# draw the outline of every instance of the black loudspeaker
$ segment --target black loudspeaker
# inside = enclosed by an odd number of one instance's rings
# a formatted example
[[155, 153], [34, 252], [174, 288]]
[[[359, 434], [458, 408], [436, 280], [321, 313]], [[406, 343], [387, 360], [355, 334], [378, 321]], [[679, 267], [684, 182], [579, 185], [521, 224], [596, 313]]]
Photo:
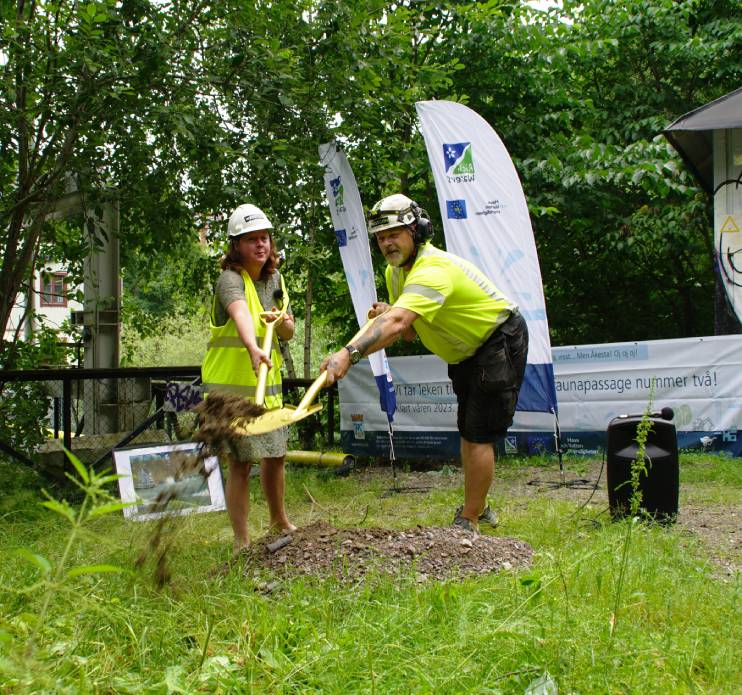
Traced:
[[[679, 484], [679, 466], [676, 430], [673, 423], [659, 416], [650, 416], [651, 427], [645, 446], [645, 459], [646, 473], [640, 473], [639, 488], [641, 495], [641, 510], [662, 523], [673, 522], [678, 512]], [[632, 463], [637, 459], [638, 445], [636, 441], [638, 424], [644, 419], [641, 414], [615, 417], [608, 425], [606, 446], [607, 462], [607, 482], [610, 511], [613, 519], [621, 519], [630, 513], [630, 500], [632, 495], [631, 476]]]

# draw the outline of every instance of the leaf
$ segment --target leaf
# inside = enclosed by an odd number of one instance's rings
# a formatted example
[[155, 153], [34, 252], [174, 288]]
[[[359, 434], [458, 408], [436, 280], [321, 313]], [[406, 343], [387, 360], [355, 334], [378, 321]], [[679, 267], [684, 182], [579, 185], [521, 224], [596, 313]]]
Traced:
[[532, 591], [532, 597], [536, 597], [541, 593], [542, 589], [542, 582], [540, 578], [536, 577], [525, 577], [520, 580], [520, 584], [524, 587]]
[[128, 476], [124, 476], [119, 474], [112, 474], [108, 475], [104, 475], [97, 477], [96, 482], [102, 486]]
[[83, 481], [87, 484], [90, 480], [88, 472], [78, 458], [70, 451], [65, 448], [63, 448], [68, 458], [75, 468], [78, 474]]
[[184, 686], [183, 679], [185, 678], [183, 665], [176, 665], [166, 668], [165, 675], [164, 684], [167, 688], [168, 693], [186, 693], [191, 692]]
[[22, 548], [15, 550], [14, 554], [19, 557], [28, 561], [35, 565], [44, 575], [48, 575], [52, 569], [51, 563], [44, 557], [25, 548]]
[[129, 571], [124, 568], [112, 565], [104, 564], [97, 564], [93, 565], [84, 565], [73, 567], [66, 573], [66, 577], [69, 579], [77, 576], [95, 574], [112, 573], [128, 573]]
[[66, 501], [61, 502], [51, 499], [40, 503], [45, 507], [59, 514], [67, 519], [72, 523], [75, 523], [75, 518], [73, 510]]
[[113, 502], [100, 505], [91, 510], [87, 518], [93, 518], [115, 512], [126, 508], [135, 505], [135, 502]]

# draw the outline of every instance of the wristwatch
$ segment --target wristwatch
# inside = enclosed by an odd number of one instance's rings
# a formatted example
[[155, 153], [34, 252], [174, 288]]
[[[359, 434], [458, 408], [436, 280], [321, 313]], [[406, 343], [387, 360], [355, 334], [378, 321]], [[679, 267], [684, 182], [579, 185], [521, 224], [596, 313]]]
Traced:
[[355, 365], [359, 362], [361, 358], [361, 353], [351, 344], [349, 344], [344, 347], [349, 353], [350, 357], [350, 361], [351, 365]]

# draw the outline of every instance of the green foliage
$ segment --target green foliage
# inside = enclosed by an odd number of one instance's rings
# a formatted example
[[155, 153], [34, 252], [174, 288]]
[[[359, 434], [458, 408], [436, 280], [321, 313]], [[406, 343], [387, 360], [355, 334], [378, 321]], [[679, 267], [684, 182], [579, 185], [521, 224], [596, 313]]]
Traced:
[[[48, 415], [52, 403], [54, 383], [46, 383], [39, 381], [0, 381], [0, 440], [20, 451], [34, 451], [46, 437], [49, 424]], [[0, 369], [34, 369], [65, 364], [66, 350], [59, 345], [56, 332], [41, 324], [33, 342], [19, 341], [4, 344], [0, 350]]]
[[[249, 5], [235, 0], [209, 5], [190, 0], [175, 5], [147, 0], [87, 4], [50, 0], [3, 6], [0, 118], [0, 324], [5, 325], [15, 295], [40, 259], [57, 257], [78, 266], [84, 252], [98, 242], [92, 219], [115, 191], [121, 215], [121, 253], [129, 322], [144, 334], [160, 317], [200, 303], [216, 272], [215, 264], [193, 248], [201, 230], [217, 250], [225, 239], [225, 218], [236, 204], [251, 200], [262, 206], [276, 223], [276, 238], [287, 254], [285, 270], [298, 318], [313, 312], [340, 329], [352, 313], [326, 207], [317, 146], [333, 138], [348, 152], [366, 207], [386, 193], [404, 189], [440, 220], [424, 144], [418, 133], [414, 105], [420, 99], [450, 99], [469, 104], [499, 131], [522, 177], [533, 218], [555, 343], [656, 338], [710, 333], [714, 276], [709, 205], [659, 131], [677, 116], [739, 86], [740, 0], [564, 3], [545, 12], [526, 4], [415, 1]], [[87, 214], [61, 224], [43, 223], [43, 216], [71, 181], [83, 195]]]
[[121, 339], [121, 365], [134, 367], [157, 366], [191, 366], [201, 364], [209, 338], [209, 326], [206, 311], [192, 313], [178, 313], [151, 318], [151, 326], [141, 330], [137, 324], [131, 323], [124, 324]]
[[218, 262], [194, 239], [187, 240], [176, 248], [158, 254], [155, 265], [150, 258], [145, 259], [141, 252], [133, 252], [123, 274], [123, 319], [125, 324], [136, 328], [138, 332], [145, 335], [154, 330], [165, 317], [183, 314], [200, 319], [210, 310], [211, 293], [219, 271]]
[[742, 34], [738, 20], [740, 3], [673, 2], [669, 0], [622, 3], [597, 0], [584, 4], [567, 3], [543, 13], [526, 5], [507, 13], [494, 4], [481, 4], [471, 15], [471, 30], [454, 43], [454, 51], [468, 67], [453, 78], [457, 88], [470, 95], [470, 105], [490, 122], [503, 138], [521, 175], [532, 213], [554, 344], [704, 335], [712, 332], [714, 280], [710, 206], [660, 132], [678, 116], [738, 87], [742, 73], [739, 52]]
[[615, 635], [624, 584], [628, 567], [629, 553], [631, 546], [633, 526], [639, 521], [639, 514], [642, 501], [642, 492], [640, 486], [641, 478], [648, 475], [646, 455], [646, 447], [649, 435], [653, 424], [650, 418], [653, 390], [653, 385], [650, 394], [649, 402], [637, 427], [636, 439], [637, 447], [636, 458], [631, 464], [631, 473], [629, 482], [631, 490], [629, 501], [628, 518], [624, 521], [625, 533], [622, 548], [621, 561], [615, 595], [614, 609], [611, 618], [610, 629], [611, 639]]
[[83, 492], [83, 499], [78, 509], [65, 500], [57, 500], [47, 495], [48, 499], [41, 503], [43, 507], [58, 515], [65, 522], [66, 538], [60, 543], [61, 553], [57, 558], [51, 559], [22, 545], [6, 553], [19, 559], [31, 567], [34, 575], [32, 582], [23, 586], [7, 587], [10, 593], [29, 603], [23, 616], [23, 623], [26, 643], [23, 649], [11, 649], [8, 662], [2, 664], [5, 670], [24, 675], [27, 680], [38, 667], [36, 650], [38, 641], [46, 642], [50, 633], [48, 622], [50, 607], [58, 594], [65, 592], [78, 593], [78, 589], [73, 581], [79, 578], [128, 571], [118, 566], [102, 562], [73, 564], [81, 538], [92, 520], [121, 510], [129, 505], [112, 498], [108, 490], [111, 483], [118, 479], [118, 475], [101, 474], [86, 468], [70, 451], [65, 452], [76, 474], [66, 476]]

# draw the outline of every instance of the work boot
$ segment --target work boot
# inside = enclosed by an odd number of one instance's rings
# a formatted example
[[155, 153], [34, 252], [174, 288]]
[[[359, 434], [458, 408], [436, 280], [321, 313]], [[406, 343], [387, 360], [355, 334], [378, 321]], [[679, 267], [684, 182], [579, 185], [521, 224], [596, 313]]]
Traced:
[[489, 503], [484, 510], [479, 516], [478, 519], [480, 523], [483, 522], [488, 524], [493, 528], [498, 526], [499, 522], [498, 516], [491, 508]]

